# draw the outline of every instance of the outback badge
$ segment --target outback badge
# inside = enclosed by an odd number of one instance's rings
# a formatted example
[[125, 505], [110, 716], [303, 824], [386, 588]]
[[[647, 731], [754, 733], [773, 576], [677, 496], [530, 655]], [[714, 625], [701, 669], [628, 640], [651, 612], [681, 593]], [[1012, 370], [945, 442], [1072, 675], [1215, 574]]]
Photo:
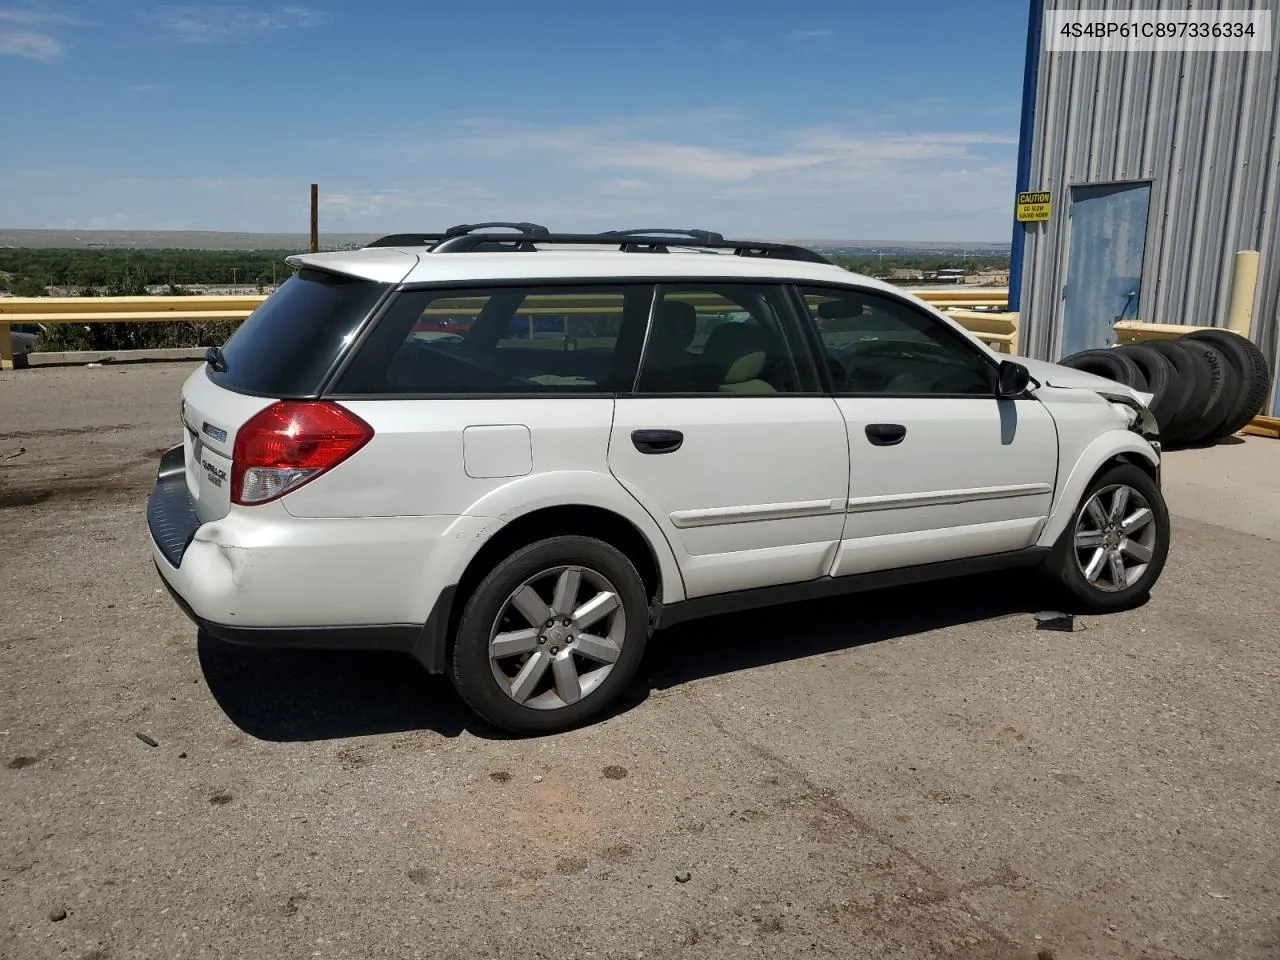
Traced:
[[219, 442], [224, 442], [227, 438], [227, 430], [215, 426], [206, 421], [202, 425], [202, 432]]

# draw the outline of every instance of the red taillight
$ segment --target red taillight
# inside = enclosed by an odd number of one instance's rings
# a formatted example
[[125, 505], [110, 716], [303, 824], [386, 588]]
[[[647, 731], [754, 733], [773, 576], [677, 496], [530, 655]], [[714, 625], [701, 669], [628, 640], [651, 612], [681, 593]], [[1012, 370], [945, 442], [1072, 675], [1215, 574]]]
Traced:
[[231, 500], [238, 505], [261, 504], [278, 498], [320, 475], [351, 456], [374, 436], [373, 428], [353, 413], [335, 404], [322, 401], [280, 401], [259, 412], [237, 431], [233, 454]]

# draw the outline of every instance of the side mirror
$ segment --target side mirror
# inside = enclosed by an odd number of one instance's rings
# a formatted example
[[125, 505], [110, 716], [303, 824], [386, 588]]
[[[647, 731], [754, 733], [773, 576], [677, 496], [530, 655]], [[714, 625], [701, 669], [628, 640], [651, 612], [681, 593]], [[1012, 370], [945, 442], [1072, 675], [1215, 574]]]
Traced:
[[1030, 374], [1027, 368], [1013, 361], [1005, 360], [999, 364], [996, 395], [1000, 399], [1006, 399], [1020, 397], [1027, 389], [1030, 382]]

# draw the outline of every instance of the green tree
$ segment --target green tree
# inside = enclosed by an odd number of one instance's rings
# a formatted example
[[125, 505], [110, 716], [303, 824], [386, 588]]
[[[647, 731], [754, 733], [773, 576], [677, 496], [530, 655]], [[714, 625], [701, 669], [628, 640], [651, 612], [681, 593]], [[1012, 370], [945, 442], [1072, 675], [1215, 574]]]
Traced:
[[46, 284], [37, 279], [28, 277], [18, 277], [10, 283], [10, 292], [19, 297], [42, 297], [47, 295]]

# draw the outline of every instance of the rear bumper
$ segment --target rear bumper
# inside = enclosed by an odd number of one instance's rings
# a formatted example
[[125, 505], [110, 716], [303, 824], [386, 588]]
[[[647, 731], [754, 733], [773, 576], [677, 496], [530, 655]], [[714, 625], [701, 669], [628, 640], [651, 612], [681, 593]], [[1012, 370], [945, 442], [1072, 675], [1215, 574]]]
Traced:
[[162, 582], [185, 615], [213, 637], [235, 643], [282, 647], [394, 650], [408, 652], [432, 670], [442, 669], [456, 566], [465, 559], [460, 552], [494, 522], [478, 518], [444, 516], [352, 519], [297, 519], [276, 503], [240, 510], [201, 524], [187, 490], [181, 445], [165, 453], [146, 509], [154, 563]]
[[414, 653], [423, 632], [422, 626], [402, 624], [325, 627], [245, 627], [214, 622], [197, 614], [169, 580], [161, 563], [158, 559], [156, 567], [162, 581], [176, 604], [199, 629], [220, 640], [231, 643], [268, 647], [289, 647], [303, 649], [348, 649], [381, 650]]

